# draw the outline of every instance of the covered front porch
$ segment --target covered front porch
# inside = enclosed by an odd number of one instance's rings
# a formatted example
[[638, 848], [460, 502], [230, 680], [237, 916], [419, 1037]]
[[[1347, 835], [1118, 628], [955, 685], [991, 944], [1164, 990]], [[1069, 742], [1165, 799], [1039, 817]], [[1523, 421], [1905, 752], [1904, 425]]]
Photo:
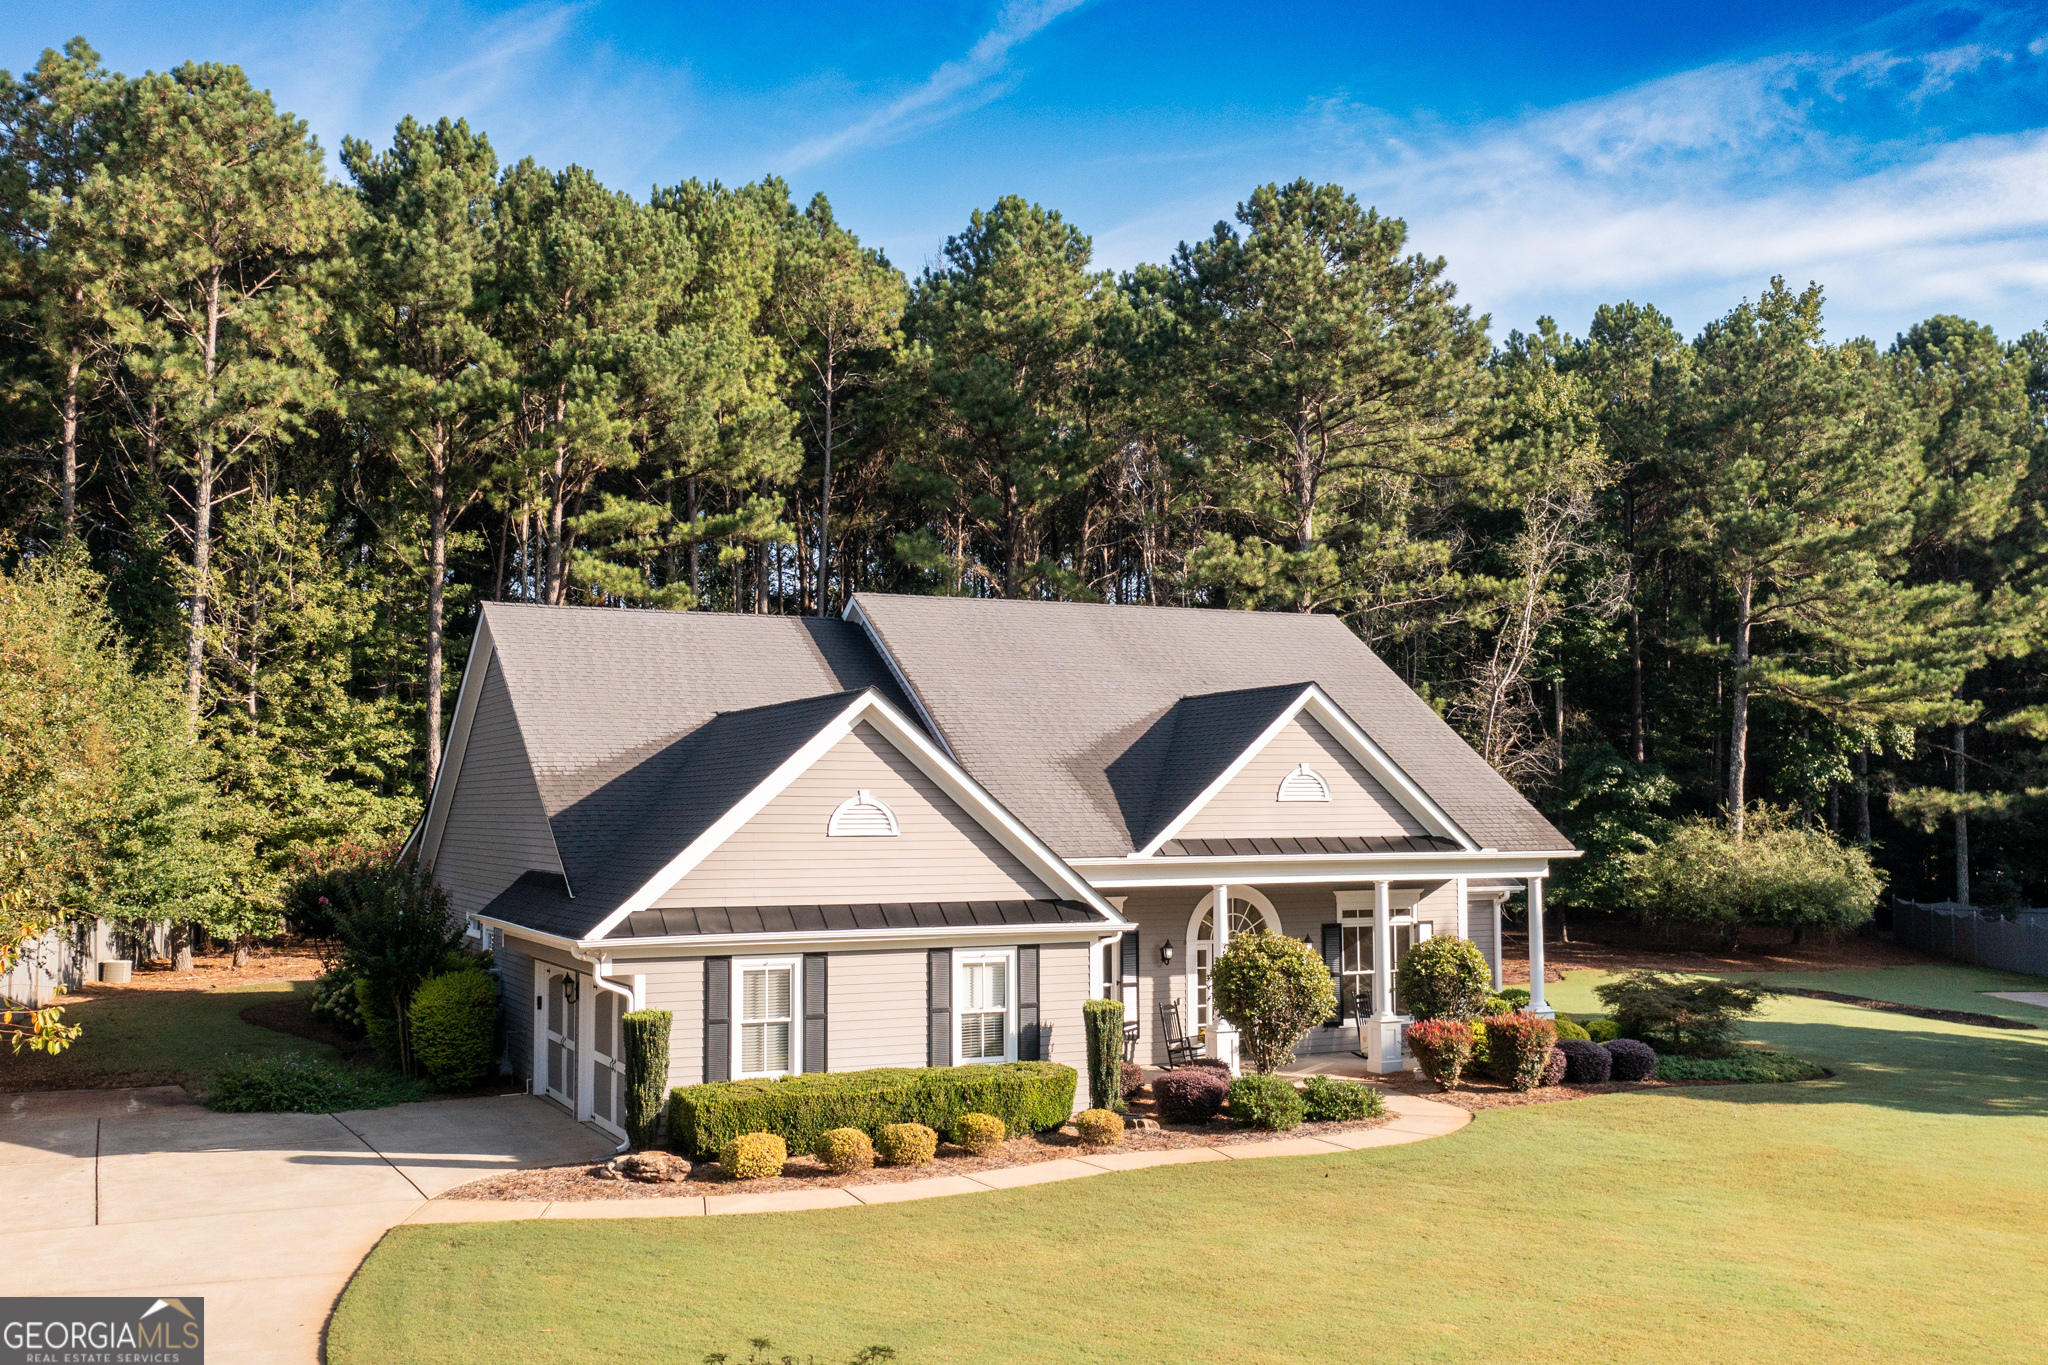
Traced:
[[1531, 1010], [1549, 1015], [1542, 989], [1542, 899], [1544, 867], [1511, 870], [1391, 869], [1381, 875], [1297, 879], [1281, 869], [1260, 869], [1266, 875], [1191, 885], [1099, 886], [1134, 927], [1098, 948], [1096, 994], [1124, 1001], [1126, 1022], [1137, 1026], [1132, 1058], [1147, 1067], [1168, 1065], [1170, 1035], [1184, 1032], [1204, 1054], [1238, 1065], [1236, 1030], [1215, 1015], [1210, 996], [1210, 970], [1235, 936], [1259, 929], [1300, 939], [1318, 950], [1332, 974], [1339, 1001], [1335, 1015], [1301, 1042], [1297, 1057], [1350, 1058], [1372, 1073], [1384, 1074], [1414, 1065], [1403, 1043], [1410, 1017], [1402, 1008], [1395, 976], [1403, 954], [1431, 937], [1454, 935], [1475, 943], [1492, 967], [1494, 989], [1502, 987], [1501, 911], [1510, 896], [1527, 896], [1530, 919]]

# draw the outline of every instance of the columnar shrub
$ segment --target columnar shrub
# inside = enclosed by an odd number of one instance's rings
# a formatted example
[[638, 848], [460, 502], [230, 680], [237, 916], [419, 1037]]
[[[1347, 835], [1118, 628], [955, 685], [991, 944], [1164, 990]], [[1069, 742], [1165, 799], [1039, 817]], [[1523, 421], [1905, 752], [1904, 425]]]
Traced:
[[1153, 1081], [1152, 1088], [1161, 1118], [1169, 1122], [1205, 1123], [1218, 1112], [1228, 1091], [1228, 1075], [1208, 1068], [1188, 1066], [1171, 1071]]
[[1455, 1089], [1472, 1058], [1476, 1030], [1473, 1024], [1464, 1020], [1440, 1018], [1420, 1021], [1410, 1025], [1406, 1031], [1408, 1044], [1424, 1074], [1445, 1090]]
[[781, 1174], [787, 1159], [787, 1149], [783, 1139], [776, 1134], [756, 1132], [736, 1137], [720, 1150], [719, 1164], [728, 1178], [741, 1181], [775, 1177]]
[[1565, 1040], [1557, 1043], [1557, 1049], [1566, 1059], [1566, 1082], [1573, 1084], [1601, 1084], [1610, 1080], [1612, 1071], [1612, 1056], [1606, 1049], [1591, 1041]]
[[498, 994], [496, 981], [485, 971], [465, 970], [426, 979], [413, 991], [408, 1021], [414, 1055], [436, 1084], [451, 1089], [468, 1086], [483, 1078], [493, 1068], [492, 1045], [496, 1027]]
[[662, 1010], [638, 1010], [625, 1013], [620, 1019], [624, 1065], [624, 1124], [631, 1147], [638, 1150], [652, 1146], [661, 1114], [668, 1077], [671, 1012]]
[[1238, 1077], [1227, 1089], [1230, 1118], [1270, 1131], [1284, 1131], [1297, 1127], [1303, 1120], [1305, 1107], [1303, 1099], [1290, 1080], [1276, 1075], [1254, 1074]]
[[1094, 1145], [1112, 1145], [1123, 1141], [1124, 1125], [1120, 1115], [1108, 1109], [1094, 1108], [1082, 1112], [1075, 1119], [1076, 1129], [1082, 1141]]
[[1649, 1080], [1656, 1074], [1658, 1056], [1653, 1049], [1640, 1041], [1623, 1038], [1602, 1045], [1610, 1055], [1612, 1064], [1611, 1077], [1614, 1081], [1635, 1083]]
[[1309, 1077], [1302, 1091], [1305, 1118], [1309, 1121], [1321, 1122], [1354, 1120], [1379, 1116], [1385, 1112], [1384, 1098], [1375, 1087], [1357, 1082], [1320, 1075]]
[[1444, 935], [1417, 944], [1402, 957], [1395, 977], [1401, 1006], [1416, 1019], [1465, 1019], [1483, 1013], [1491, 991], [1491, 969], [1480, 950], [1468, 940]]
[[1525, 1091], [1537, 1088], [1542, 1082], [1556, 1038], [1555, 1027], [1549, 1019], [1521, 1012], [1507, 1015], [1489, 1017], [1485, 1022], [1488, 1049], [1493, 1071], [1513, 1089]]
[[876, 1153], [872, 1142], [866, 1133], [857, 1128], [836, 1128], [823, 1133], [816, 1144], [815, 1154], [833, 1173], [843, 1175], [871, 1168], [875, 1163]]
[[1135, 1100], [1146, 1084], [1145, 1068], [1139, 1064], [1131, 1062], [1121, 1062], [1119, 1072], [1121, 1097], [1128, 1103]]
[[937, 1133], [928, 1126], [917, 1123], [888, 1124], [882, 1128], [876, 1146], [882, 1160], [890, 1166], [915, 1166], [925, 1164], [935, 1157], [937, 1145]]
[[1001, 1118], [986, 1114], [970, 1113], [962, 1116], [954, 1125], [951, 1139], [954, 1144], [977, 1156], [985, 1155], [1001, 1146], [1008, 1136]]
[[1088, 1062], [1089, 1096], [1092, 1107], [1119, 1112], [1124, 1109], [1121, 1082], [1124, 1007], [1121, 1001], [1093, 998], [1083, 1002], [1083, 1016]]
[[1540, 1081], [1542, 1086], [1557, 1086], [1565, 1081], [1568, 1069], [1568, 1061], [1565, 1054], [1553, 1046], [1550, 1051]]
[[1291, 1060], [1296, 1046], [1312, 1029], [1337, 1012], [1337, 998], [1329, 969], [1319, 953], [1300, 940], [1256, 929], [1233, 938], [1214, 966], [1212, 988], [1217, 1013], [1239, 1031], [1243, 1061], [1255, 1072], [1272, 1073]]

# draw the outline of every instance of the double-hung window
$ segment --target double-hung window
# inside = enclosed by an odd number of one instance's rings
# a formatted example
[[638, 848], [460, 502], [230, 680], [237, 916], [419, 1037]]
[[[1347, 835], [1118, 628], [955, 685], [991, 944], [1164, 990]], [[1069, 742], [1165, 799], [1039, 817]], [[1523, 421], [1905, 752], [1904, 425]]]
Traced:
[[794, 958], [735, 962], [734, 971], [737, 1018], [734, 1033], [735, 1058], [732, 1073], [735, 1078], [784, 1076], [801, 1070], [801, 1030], [796, 1027], [794, 1013], [800, 994], [800, 961]]
[[1006, 1062], [1012, 1059], [1014, 1032], [1012, 1016], [1014, 956], [1012, 951], [956, 953], [956, 988], [955, 1011], [958, 1033], [955, 1059], [961, 1064]]

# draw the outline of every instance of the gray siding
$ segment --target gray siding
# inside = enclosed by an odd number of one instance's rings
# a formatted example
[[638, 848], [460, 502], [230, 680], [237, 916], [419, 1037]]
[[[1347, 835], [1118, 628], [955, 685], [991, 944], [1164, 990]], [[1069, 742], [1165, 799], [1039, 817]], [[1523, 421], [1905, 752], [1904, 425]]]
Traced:
[[[863, 723], [729, 838], [686, 877], [654, 902], [662, 908], [1050, 898], [1046, 885], [874, 729]], [[901, 833], [883, 837], [829, 837], [826, 832], [833, 810], [864, 788], [891, 806]]]
[[[1303, 713], [1290, 723], [1178, 832], [1190, 838], [1422, 835], [1428, 832], [1371, 773], [1314, 718]], [[1277, 797], [1282, 780], [1304, 762], [1323, 777], [1331, 792], [1329, 802], [1280, 802]]]
[[532, 956], [512, 940], [498, 943], [493, 952], [493, 960], [498, 972], [500, 992], [500, 1014], [504, 1031], [505, 1053], [508, 1072], [512, 1079], [531, 1082], [532, 1074], [534, 967]]
[[528, 870], [560, 873], [562, 869], [496, 653], [489, 662], [434, 867], [437, 882], [449, 893], [453, 911], [462, 917], [478, 912]]
[[1040, 1019], [1051, 1026], [1051, 1047], [1044, 1059], [1073, 1067], [1079, 1073], [1074, 1104], [1076, 1113], [1087, 1107], [1087, 1051], [1082, 1005], [1094, 994], [1089, 943], [1045, 945], [1040, 952]]
[[1492, 896], [1480, 897], [1469, 897], [1469, 939], [1478, 947], [1498, 977], [1499, 973], [1499, 944], [1495, 941], [1494, 924], [1494, 904]]
[[648, 962], [614, 963], [613, 977], [629, 981], [634, 973], [646, 976], [644, 999], [646, 1007], [671, 1012], [669, 1087], [697, 1084], [703, 1082], [703, 958], [695, 957]]
[[922, 949], [833, 953], [828, 968], [828, 1038], [832, 1071], [850, 1071], [877, 1067], [924, 1066], [927, 1056], [927, 951]]

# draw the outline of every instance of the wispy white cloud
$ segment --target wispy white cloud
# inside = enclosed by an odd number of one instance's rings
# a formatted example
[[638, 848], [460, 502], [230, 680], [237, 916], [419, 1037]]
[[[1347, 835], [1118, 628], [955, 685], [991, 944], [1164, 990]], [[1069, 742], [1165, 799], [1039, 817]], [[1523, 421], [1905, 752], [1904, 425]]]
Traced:
[[1081, 6], [1086, 0], [1014, 0], [1002, 10], [994, 27], [980, 37], [963, 57], [941, 64], [916, 87], [834, 131], [802, 141], [777, 158], [778, 170], [795, 171], [812, 167], [846, 151], [893, 142], [999, 97], [1014, 80], [1010, 67], [1011, 53], [1061, 16]]

